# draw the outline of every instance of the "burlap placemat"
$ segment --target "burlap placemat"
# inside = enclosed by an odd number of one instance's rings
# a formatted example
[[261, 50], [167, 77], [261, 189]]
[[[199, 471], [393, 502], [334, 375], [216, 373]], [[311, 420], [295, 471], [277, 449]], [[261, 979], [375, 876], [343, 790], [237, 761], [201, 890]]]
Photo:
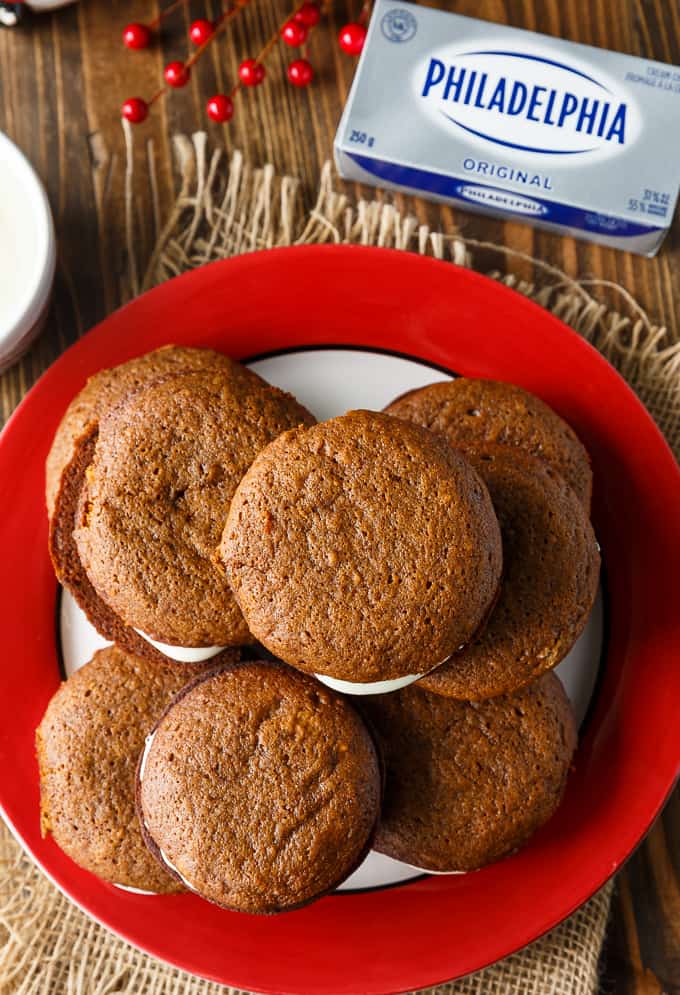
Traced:
[[[154, 156], [148, 154], [149, 174], [143, 181], [153, 196], [135, 199], [131, 129], [127, 124], [127, 224], [130, 285], [135, 294], [189, 269], [240, 253], [281, 246], [315, 243], [355, 243], [407, 250], [464, 265], [498, 279], [551, 311], [595, 346], [629, 382], [661, 428], [677, 456], [680, 449], [680, 329], [654, 324], [645, 311], [621, 285], [598, 279], [574, 279], [558, 269], [509, 247], [432, 230], [410, 213], [399, 211], [389, 199], [352, 202], [346, 192], [336, 188], [332, 166], [328, 162], [322, 171], [317, 198], [310, 210], [305, 208], [297, 179], [277, 175], [273, 167], [252, 168], [237, 151], [228, 161], [224, 149], [209, 149], [205, 133], [174, 138], [180, 186], [174, 208], [162, 228], [154, 211], [159, 238], [149, 261], [143, 266], [136, 256], [136, 231], [149, 224], [148, 210], [137, 216], [136, 205], [155, 202]], [[517, 274], [526, 270], [534, 271], [530, 282]]]
[[[323, 170], [316, 204], [305, 211], [297, 181], [277, 175], [272, 167], [252, 169], [237, 152], [228, 161], [223, 151], [208, 149], [204, 134], [176, 138], [179, 192], [172, 214], [161, 228], [156, 210], [152, 219], [137, 216], [135, 205], [149, 198], [135, 198], [136, 182], [155, 190], [152, 154], [148, 176], [134, 176], [131, 135], [128, 129], [127, 220], [130, 289], [136, 293], [197, 265], [246, 251], [304, 243], [346, 242], [393, 247], [427, 254], [486, 272], [545, 306], [589, 340], [619, 369], [647, 406], [675, 450], [680, 450], [680, 345], [678, 331], [656, 326], [623, 288], [602, 281], [574, 280], [553, 268], [510, 249], [431, 230], [387, 201], [353, 202], [335, 188], [330, 165]], [[214, 995], [235, 991], [194, 978], [142, 954], [89, 919], [59, 893], [24, 854], [0, 822], [0, 995]], [[592, 995], [598, 987], [598, 960], [605, 932], [612, 887], [611, 882], [565, 922], [520, 952], [472, 976], [428, 991], [451, 995]], [[137, 259], [135, 231], [151, 221], [158, 230], [157, 246], [148, 262]], [[520, 279], [512, 267], [530, 265], [537, 275], [534, 283]]]

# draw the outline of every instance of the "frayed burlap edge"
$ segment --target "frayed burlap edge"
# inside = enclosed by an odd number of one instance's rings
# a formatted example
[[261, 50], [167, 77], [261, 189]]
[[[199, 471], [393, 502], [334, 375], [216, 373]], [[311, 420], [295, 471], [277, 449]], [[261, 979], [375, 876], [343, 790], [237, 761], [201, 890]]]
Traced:
[[[18, 846], [0, 820], [0, 995], [201, 995], [217, 995], [236, 991], [206, 982], [161, 963], [123, 942], [83, 914], [50, 883]], [[612, 885], [608, 884], [573, 916], [539, 940], [496, 965], [460, 981], [429, 990], [435, 995], [589, 995], [596, 991], [599, 953], [605, 932]], [[451, 924], [451, 944], [456, 942], [455, 922]], [[357, 976], [357, 991], [361, 992], [361, 978]]]
[[[140, 280], [132, 235], [129, 239], [132, 291], [144, 290], [188, 269], [237, 254], [271, 247], [317, 243], [347, 243], [379, 246], [412, 251], [476, 269], [485, 268], [488, 274], [547, 308], [595, 346], [629, 382], [659, 425], [677, 456], [680, 449], [680, 335], [670, 336], [666, 327], [655, 325], [629, 292], [616, 283], [595, 279], [574, 279], [553, 266], [508, 247], [432, 230], [409, 214], [403, 214], [391, 203], [377, 200], [352, 203], [347, 194], [336, 189], [332, 165], [327, 162], [322, 171], [316, 202], [306, 211], [297, 180], [277, 174], [271, 165], [253, 169], [237, 151], [228, 159], [223, 149], [209, 149], [205, 133], [197, 133], [192, 137], [176, 136], [175, 145], [181, 187], [175, 204]], [[537, 282], [526, 282], [512, 273], [512, 266], [532, 266]], [[129, 196], [128, 232], [133, 231], [132, 200]], [[488, 270], [487, 260], [496, 256], [500, 268]], [[128, 179], [132, 185], [132, 158], [129, 154]], [[132, 141], [128, 127], [129, 152]]]
[[[482, 270], [548, 308], [597, 347], [630, 382], [676, 450], [680, 447], [680, 348], [663, 327], [655, 325], [622, 287], [599, 280], [576, 281], [557, 269], [510, 248], [434, 231], [383, 200], [353, 202], [336, 188], [330, 163], [323, 168], [316, 203], [306, 211], [297, 180], [276, 174], [272, 166], [254, 169], [236, 152], [228, 160], [223, 150], [209, 150], [205, 134], [175, 138], [180, 189], [168, 221], [161, 228], [152, 150], [147, 157], [157, 243], [148, 263], [137, 258], [135, 229], [149, 220], [135, 217], [132, 135], [126, 128], [128, 151], [126, 182], [126, 221], [130, 288], [133, 295], [193, 267], [246, 251], [307, 243], [356, 243], [408, 250]], [[89, 919], [58, 892], [19, 848], [4, 825], [0, 824], [0, 995], [214, 995], [234, 991], [193, 977], [161, 963], [129, 946]], [[430, 990], [441, 995], [590, 995], [597, 990], [599, 954], [604, 936], [612, 888], [611, 882], [565, 922], [520, 952], [468, 978]], [[528, 283], [512, 273], [513, 264], [533, 267], [537, 282]], [[498, 269], [491, 271], [485, 261], [497, 253]], [[451, 942], [456, 943], [455, 927], [452, 923]]]

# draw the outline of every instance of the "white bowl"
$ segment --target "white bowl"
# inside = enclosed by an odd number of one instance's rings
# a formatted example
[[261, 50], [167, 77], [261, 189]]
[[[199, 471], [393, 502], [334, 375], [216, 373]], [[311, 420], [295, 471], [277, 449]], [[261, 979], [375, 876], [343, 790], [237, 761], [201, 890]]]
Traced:
[[6, 369], [24, 353], [42, 328], [48, 312], [56, 264], [56, 244], [52, 216], [45, 191], [33, 168], [23, 154], [4, 134], [0, 132], [0, 372]]

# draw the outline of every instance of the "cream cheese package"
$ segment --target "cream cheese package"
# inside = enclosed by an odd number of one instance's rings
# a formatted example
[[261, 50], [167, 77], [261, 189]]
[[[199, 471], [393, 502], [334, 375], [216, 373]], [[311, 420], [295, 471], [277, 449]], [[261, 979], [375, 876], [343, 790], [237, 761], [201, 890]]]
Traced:
[[632, 252], [654, 256], [670, 226], [680, 181], [680, 68], [395, 0], [377, 0], [358, 67], [335, 141], [335, 160], [342, 177], [447, 202], [459, 207], [528, 223]]

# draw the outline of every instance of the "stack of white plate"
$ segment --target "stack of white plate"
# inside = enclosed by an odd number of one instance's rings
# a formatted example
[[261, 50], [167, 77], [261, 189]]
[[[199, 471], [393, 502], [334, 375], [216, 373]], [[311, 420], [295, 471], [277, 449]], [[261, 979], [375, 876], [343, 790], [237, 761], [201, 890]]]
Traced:
[[4, 134], [0, 133], [0, 373], [12, 364], [29, 346], [42, 328], [49, 305], [56, 261], [56, 248], [53, 222], [46, 193], [34, 170], [21, 152]]

